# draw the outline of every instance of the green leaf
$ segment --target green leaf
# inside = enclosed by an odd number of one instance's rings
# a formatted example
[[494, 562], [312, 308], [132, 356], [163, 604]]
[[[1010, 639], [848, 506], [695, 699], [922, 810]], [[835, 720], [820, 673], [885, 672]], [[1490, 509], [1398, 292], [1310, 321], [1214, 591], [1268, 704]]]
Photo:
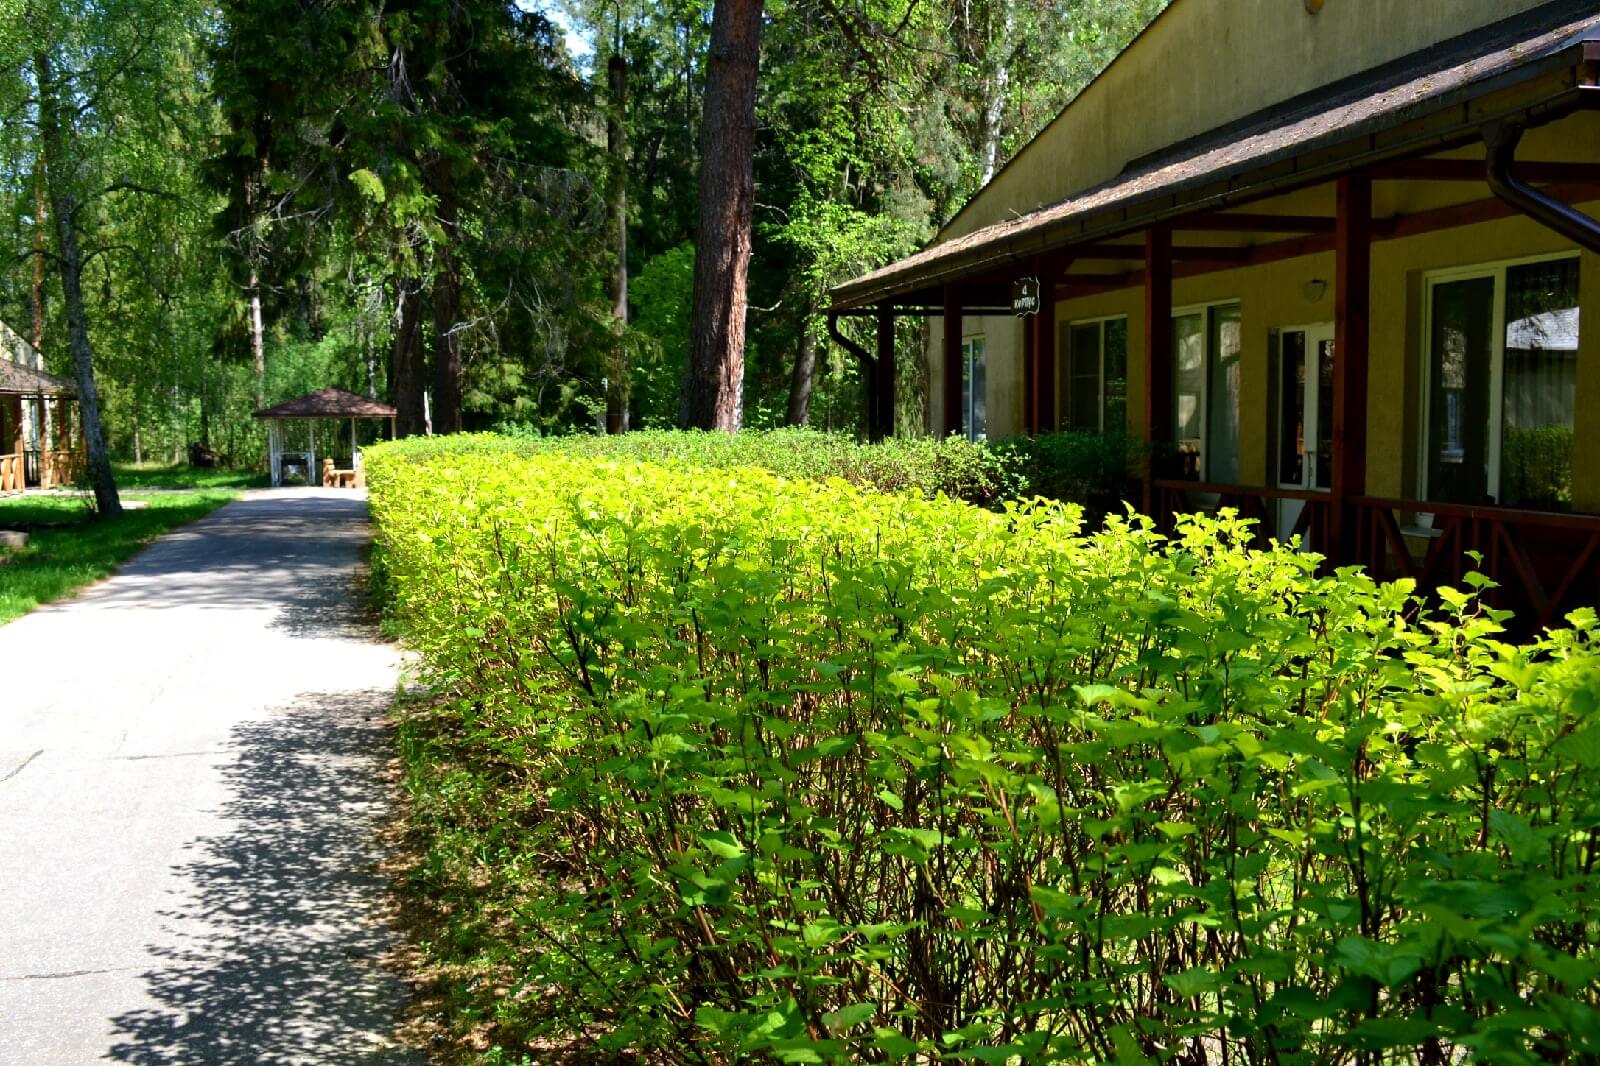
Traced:
[[856, 1003], [824, 1015], [823, 1020], [830, 1031], [837, 1033], [869, 1021], [877, 1014], [877, 1007], [872, 1003]]
[[713, 831], [702, 834], [700, 838], [705, 847], [717, 856], [724, 858], [739, 858], [746, 855], [745, 849], [731, 833], [724, 831]]
[[387, 194], [383, 181], [374, 173], [370, 170], [363, 168], [350, 172], [349, 179], [356, 187], [359, 194], [369, 201], [375, 204], [383, 204], [387, 198]]

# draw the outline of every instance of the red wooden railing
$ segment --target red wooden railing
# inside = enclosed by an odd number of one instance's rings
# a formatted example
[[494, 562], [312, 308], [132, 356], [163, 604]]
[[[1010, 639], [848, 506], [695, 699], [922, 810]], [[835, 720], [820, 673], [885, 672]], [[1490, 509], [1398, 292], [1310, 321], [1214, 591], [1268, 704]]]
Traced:
[[[1488, 505], [1466, 505], [1361, 497], [1350, 501], [1356, 515], [1353, 554], [1376, 578], [1410, 577], [1426, 590], [1443, 584], [1460, 585], [1465, 574], [1476, 569], [1500, 586], [1487, 595], [1494, 605], [1514, 610], [1543, 629], [1577, 606], [1600, 606], [1600, 516], [1526, 510]], [[1475, 552], [1482, 558], [1475, 562], [1467, 553]], [[1400, 516], [1409, 516], [1410, 521], [1402, 527]]]
[[1158, 514], [1154, 515], [1160, 528], [1170, 531], [1174, 516], [1199, 510], [1212, 511], [1230, 507], [1244, 517], [1256, 519], [1255, 542], [1260, 546], [1276, 538], [1277, 518], [1271, 505], [1281, 501], [1300, 501], [1303, 505], [1295, 525], [1281, 538], [1287, 540], [1299, 536], [1304, 547], [1326, 554], [1326, 539], [1328, 534], [1329, 496], [1325, 492], [1257, 487], [1182, 480], [1156, 480]]
[[1330, 545], [1331, 499], [1327, 493], [1175, 480], [1156, 481], [1158, 527], [1169, 531], [1177, 514], [1230, 508], [1257, 521], [1256, 540], [1259, 545], [1277, 537], [1275, 502], [1293, 499], [1303, 504], [1298, 520], [1284, 539], [1300, 536], [1303, 545], [1336, 561], [1362, 564], [1378, 580], [1410, 578], [1425, 592], [1446, 584], [1459, 587], [1468, 571], [1479, 571], [1499, 586], [1485, 594], [1491, 605], [1515, 611], [1523, 626], [1541, 629], [1559, 621], [1569, 611], [1580, 606], [1600, 606], [1600, 517], [1482, 505], [1463, 505], [1369, 497], [1351, 498], [1344, 546]]

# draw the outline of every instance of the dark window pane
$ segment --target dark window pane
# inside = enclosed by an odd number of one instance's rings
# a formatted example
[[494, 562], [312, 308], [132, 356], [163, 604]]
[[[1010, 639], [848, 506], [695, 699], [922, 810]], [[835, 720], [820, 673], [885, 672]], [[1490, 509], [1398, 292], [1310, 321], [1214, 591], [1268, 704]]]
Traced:
[[1303, 332], [1289, 332], [1282, 335], [1279, 374], [1279, 410], [1278, 481], [1286, 485], [1299, 486], [1304, 485], [1306, 336]]
[[1207, 405], [1206, 478], [1211, 481], [1229, 484], [1237, 483], [1239, 475], [1240, 408], [1239, 404], [1241, 329], [1239, 306], [1214, 307], [1210, 312], [1209, 375], [1209, 392]]
[[986, 439], [987, 426], [986, 411], [986, 393], [985, 338], [979, 336], [966, 341], [964, 396], [966, 403], [964, 428], [969, 439], [976, 440]]
[[1500, 502], [1513, 506], [1570, 509], [1572, 501], [1572, 455], [1579, 320], [1579, 263], [1575, 258], [1509, 268], [1507, 272], [1500, 481]]
[[1125, 432], [1126, 426], [1127, 383], [1127, 319], [1120, 318], [1107, 321], [1104, 328], [1104, 407], [1103, 428], [1110, 432]]
[[1317, 343], [1318, 396], [1317, 401], [1317, 452], [1314, 463], [1315, 475], [1315, 487], [1319, 489], [1331, 489], [1331, 479], [1333, 463], [1333, 453], [1334, 341], [1322, 340]]
[[1432, 287], [1432, 319], [1430, 341], [1429, 435], [1426, 453], [1429, 498], [1440, 502], [1481, 503], [1487, 497], [1488, 426], [1495, 278], [1489, 277], [1442, 283]]
[[1091, 431], [1100, 429], [1100, 406], [1101, 324], [1074, 325], [1070, 331], [1069, 429], [1081, 431]]
[[1178, 455], [1177, 476], [1198, 480], [1200, 471], [1202, 397], [1205, 379], [1205, 317], [1199, 313], [1176, 317], [1173, 321], [1174, 366], [1176, 377], [1173, 401], [1173, 441]]

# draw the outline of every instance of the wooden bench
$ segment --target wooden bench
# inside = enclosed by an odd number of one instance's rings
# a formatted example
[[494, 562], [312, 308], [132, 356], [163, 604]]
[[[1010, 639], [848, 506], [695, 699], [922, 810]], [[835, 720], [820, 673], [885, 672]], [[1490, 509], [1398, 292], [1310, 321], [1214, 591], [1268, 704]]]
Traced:
[[348, 488], [352, 489], [364, 487], [364, 480], [361, 469], [336, 469], [333, 458], [325, 458], [322, 473], [322, 487], [343, 489]]

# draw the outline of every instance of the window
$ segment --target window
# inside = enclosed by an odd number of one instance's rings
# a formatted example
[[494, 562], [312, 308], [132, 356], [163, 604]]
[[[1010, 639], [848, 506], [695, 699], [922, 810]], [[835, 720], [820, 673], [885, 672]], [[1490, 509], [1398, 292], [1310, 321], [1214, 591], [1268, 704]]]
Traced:
[[1579, 260], [1567, 257], [1454, 272], [1429, 279], [1423, 463], [1424, 498], [1441, 502], [1476, 503], [1491, 501], [1511, 506], [1569, 510], [1572, 500], [1572, 449], [1579, 322]]
[[1119, 317], [1071, 324], [1068, 337], [1068, 429], [1082, 431], [1123, 431], [1126, 427], [1127, 318]]
[[1185, 478], [1235, 484], [1239, 475], [1239, 408], [1241, 321], [1239, 304], [1221, 304], [1173, 315], [1174, 370], [1173, 439], [1178, 455], [1178, 473]]
[[962, 347], [962, 431], [968, 440], [986, 440], [987, 430], [986, 403], [985, 340], [981, 335], [964, 339]]

